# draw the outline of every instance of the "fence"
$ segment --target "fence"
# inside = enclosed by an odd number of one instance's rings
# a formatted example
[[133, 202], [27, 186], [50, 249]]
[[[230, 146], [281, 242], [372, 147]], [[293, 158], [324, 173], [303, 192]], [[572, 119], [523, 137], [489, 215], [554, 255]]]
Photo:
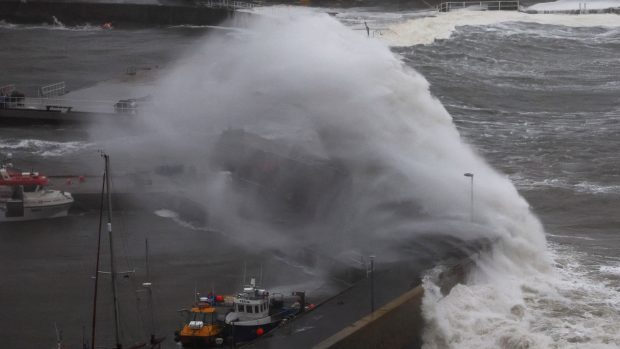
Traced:
[[60, 96], [65, 94], [65, 83], [64, 81], [62, 82], [56, 83], [40, 87], [38, 93], [39, 97], [49, 97]]
[[0, 96], [10, 96], [11, 94], [15, 89], [15, 85], [14, 84], [10, 84], [8, 85], [7, 85], [0, 87]]
[[518, 0], [511, 1], [504, 0], [500, 1], [464, 1], [460, 2], [456, 1], [450, 2], [444, 2], [437, 5], [437, 10], [440, 12], [448, 12], [452, 10], [463, 9], [468, 8], [483, 11], [517, 11], [520, 9]]
[[15, 96], [0, 96], [0, 109], [21, 109], [40, 110], [64, 112], [78, 111], [82, 112], [101, 113], [136, 114], [140, 109], [149, 107], [154, 103], [147, 99], [130, 99], [114, 101], [115, 100], [86, 100], [76, 99], [31, 97]]
[[255, 3], [245, 2], [241, 1], [225, 0], [196, 0], [196, 3], [200, 6], [212, 8], [216, 8], [237, 9], [250, 9], [255, 7], [258, 5]]

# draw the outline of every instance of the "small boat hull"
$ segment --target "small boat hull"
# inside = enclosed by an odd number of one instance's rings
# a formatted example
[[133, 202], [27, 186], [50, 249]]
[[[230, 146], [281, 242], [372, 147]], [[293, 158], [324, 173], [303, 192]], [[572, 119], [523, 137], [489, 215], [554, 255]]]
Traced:
[[25, 221], [34, 220], [63, 217], [67, 216], [69, 210], [73, 203], [73, 199], [64, 203], [45, 206], [24, 206], [23, 211], [16, 214], [12, 214], [6, 205], [0, 205], [0, 222]]
[[267, 321], [260, 323], [255, 322], [257, 321], [250, 321], [255, 324], [232, 323], [226, 327], [227, 333], [227, 337], [232, 337], [235, 343], [246, 342], [252, 341], [256, 339], [261, 336], [266, 334], [278, 327], [282, 320], [281, 318], [276, 320], [271, 319]]
[[212, 326], [212, 329], [208, 329], [205, 331], [189, 331], [184, 328], [178, 335], [178, 340], [184, 348], [205, 348], [212, 347], [216, 345], [216, 339], [221, 337], [222, 332], [222, 328], [219, 326]]

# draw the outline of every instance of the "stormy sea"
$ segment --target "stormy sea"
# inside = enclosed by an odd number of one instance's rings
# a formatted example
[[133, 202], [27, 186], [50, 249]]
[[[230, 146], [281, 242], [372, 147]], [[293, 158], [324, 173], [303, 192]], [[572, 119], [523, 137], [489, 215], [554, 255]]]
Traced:
[[[66, 26], [61, 23], [34, 25], [0, 22], [1, 85], [12, 84], [29, 95], [42, 85], [65, 80], [69, 99], [98, 101], [148, 97], [147, 109], [131, 125], [108, 122], [92, 125], [3, 125], [0, 129], [0, 156], [11, 154], [13, 164], [61, 178], [56, 185], [70, 192], [77, 186], [64, 178], [81, 174], [96, 182], [101, 171], [100, 149], [109, 153], [118, 177], [149, 176], [157, 186], [204, 207], [209, 217], [192, 221], [170, 202], [148, 202], [148, 211], [117, 213], [125, 235], [118, 244], [127, 265], [143, 261], [143, 237], [148, 236], [153, 247], [153, 273], [160, 272], [159, 316], [161, 331], [171, 335], [177, 321], [176, 309], [191, 303], [193, 289], [220, 287], [234, 293], [244, 261], [260, 269], [270, 287], [302, 287], [329, 296], [349, 286], [342, 266], [364, 272], [370, 255], [374, 255], [379, 275], [394, 268], [413, 275], [400, 283], [387, 277], [376, 285], [382, 303], [419, 282], [424, 286], [422, 348], [620, 348], [620, 154], [620, 16], [613, 14], [532, 14], [497, 11], [389, 11], [380, 7], [344, 9], [276, 6], [255, 9], [253, 16], [217, 26], [180, 26], [105, 30], [97, 25]], [[98, 214], [95, 209], [76, 207], [68, 217], [34, 223], [0, 223], [1, 322], [0, 337], [11, 348], [54, 347], [61, 326], [71, 347], [79, 347], [89, 322], [93, 242]], [[443, 295], [435, 279], [445, 250], [482, 241], [485, 246], [463, 281]], [[263, 150], [253, 153], [229, 139], [252, 139]], [[164, 347], [177, 347], [171, 340]]]

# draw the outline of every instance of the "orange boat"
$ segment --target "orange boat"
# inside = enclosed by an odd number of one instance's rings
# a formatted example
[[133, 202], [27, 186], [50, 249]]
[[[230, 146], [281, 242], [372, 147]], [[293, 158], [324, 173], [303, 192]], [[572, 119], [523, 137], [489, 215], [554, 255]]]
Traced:
[[217, 319], [217, 311], [212, 302], [208, 297], [202, 297], [191, 309], [187, 310], [188, 316], [181, 330], [175, 332], [175, 341], [180, 342], [184, 347], [191, 348], [202, 348], [222, 345], [224, 341], [222, 335], [224, 327]]

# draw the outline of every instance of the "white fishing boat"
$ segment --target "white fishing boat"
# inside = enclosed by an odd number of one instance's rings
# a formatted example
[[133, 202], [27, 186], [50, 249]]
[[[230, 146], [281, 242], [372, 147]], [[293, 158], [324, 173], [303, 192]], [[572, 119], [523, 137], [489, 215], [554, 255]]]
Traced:
[[250, 285], [244, 287], [242, 292], [238, 293], [234, 298], [232, 311], [226, 315], [225, 321], [227, 334], [235, 343], [251, 341], [272, 331], [285, 319], [293, 317], [305, 309], [305, 294], [302, 292], [296, 292], [297, 302], [291, 306], [285, 306], [282, 295], [271, 295], [265, 289], [261, 289], [256, 286], [255, 279], [251, 279]]
[[21, 221], [62, 217], [67, 216], [68, 212], [74, 201], [71, 193], [47, 188], [48, 178], [36, 172], [23, 172], [12, 167], [5, 159], [0, 166], [0, 222], [9, 221]]

